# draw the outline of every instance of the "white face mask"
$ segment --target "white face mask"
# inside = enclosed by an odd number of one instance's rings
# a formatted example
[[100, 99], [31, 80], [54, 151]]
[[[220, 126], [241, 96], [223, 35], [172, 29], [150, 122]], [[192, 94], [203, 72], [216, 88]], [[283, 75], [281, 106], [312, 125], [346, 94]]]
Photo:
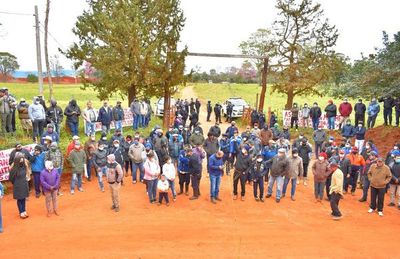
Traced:
[[168, 160], [167, 163], [170, 164], [173, 162], [170, 160]]
[[398, 146], [394, 146], [394, 150], [398, 150]]
[[104, 147], [100, 147], [98, 148], [100, 151], [104, 150]]
[[340, 159], [341, 158], [344, 158], [346, 156], [343, 154], [339, 154]]
[[114, 147], [117, 148], [121, 145], [118, 144], [114, 144]]
[[365, 149], [370, 149], [370, 146], [368, 145], [364, 146], [367, 148]]
[[293, 157], [296, 158], [298, 157], [298, 154], [293, 154]]
[[257, 161], [257, 162], [261, 163], [259, 162], [262, 162], [263, 159], [262, 158], [258, 158]]
[[319, 159], [319, 161], [323, 161], [324, 159], [325, 158], [321, 156], [317, 159]]
[[299, 136], [299, 139], [303, 139], [303, 136]]

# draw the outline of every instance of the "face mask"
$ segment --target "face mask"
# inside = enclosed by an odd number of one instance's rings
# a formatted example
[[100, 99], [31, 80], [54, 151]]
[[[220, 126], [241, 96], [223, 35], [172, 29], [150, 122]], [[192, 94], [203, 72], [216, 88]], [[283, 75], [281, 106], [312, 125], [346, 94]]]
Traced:
[[340, 159], [341, 158], [344, 158], [346, 156], [343, 154], [339, 154]]
[[303, 136], [299, 136], [299, 139], [303, 139]]
[[170, 164], [173, 162], [170, 160], [168, 160], [167, 163]]
[[41, 103], [39, 101], [35, 101], [36, 106], [37, 105]]
[[352, 147], [349, 145], [344, 146], [347, 148], [348, 148]]
[[398, 146], [394, 146], [394, 150], [398, 150]]
[[132, 143], [134, 143], [134, 145], [138, 145], [140, 143], [136, 140]]
[[357, 126], [360, 128], [362, 128], [362, 124], [361, 124]]
[[321, 156], [317, 159], [319, 159], [319, 161], [323, 161], [324, 159], [325, 158]]
[[242, 153], [244, 154], [248, 151], [246, 149], [242, 149]]
[[255, 126], [254, 129], [258, 129], [258, 126]]
[[56, 151], [57, 148], [54, 146], [52, 146], [50, 147], [51, 151]]
[[104, 147], [99, 147], [98, 149], [101, 151], [105, 150], [104, 149]]
[[298, 154], [293, 154], [293, 157], [296, 158], [298, 157]]
[[366, 145], [366, 149], [370, 149], [370, 146], [368, 145]]
[[103, 137], [102, 140], [106, 141], [107, 139], [107, 137]]
[[317, 107], [317, 105], [313, 105], [313, 107]]
[[80, 149], [80, 145], [78, 146], [79, 145], [75, 145], [74, 148], [78, 150]]
[[256, 161], [259, 163], [261, 163], [263, 159], [262, 158], [258, 158]]
[[114, 147], [117, 148], [121, 145], [118, 144], [114, 144]]
[[199, 134], [200, 132], [199, 131], [195, 131], [195, 134]]
[[319, 131], [323, 130], [321, 129], [323, 128], [318, 128]]

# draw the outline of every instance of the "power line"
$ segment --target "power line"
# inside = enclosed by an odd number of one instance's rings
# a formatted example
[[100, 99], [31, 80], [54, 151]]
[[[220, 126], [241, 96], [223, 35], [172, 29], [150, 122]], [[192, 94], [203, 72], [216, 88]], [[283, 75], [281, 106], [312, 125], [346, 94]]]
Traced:
[[[51, 34], [49, 30], [47, 31], [49, 36], [53, 39], [54, 42], [58, 44], [61, 49], [63, 50], [65, 49], [63, 45]], [[39, 25], [43, 28], [44, 31], [44, 28], [43, 23], [42, 25], [39, 21]], [[40, 28], [40, 30], [44, 35], [44, 33]]]
[[0, 14], [14, 15], [27, 16], [33, 16], [34, 14], [23, 13], [19, 13], [11, 12], [0, 11]]

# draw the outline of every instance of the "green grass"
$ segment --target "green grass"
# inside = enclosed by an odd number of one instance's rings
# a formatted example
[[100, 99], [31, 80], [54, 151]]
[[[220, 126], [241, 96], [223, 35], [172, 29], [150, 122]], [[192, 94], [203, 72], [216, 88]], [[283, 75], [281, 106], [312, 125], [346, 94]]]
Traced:
[[[80, 85], [62, 85], [56, 84], [54, 87], [54, 96], [58, 103], [62, 108], [64, 110], [68, 103], [72, 98], [76, 99], [82, 111], [86, 108], [87, 101], [91, 100], [94, 107], [99, 108], [101, 107], [102, 103], [96, 96], [96, 92], [92, 89], [82, 90]], [[21, 98], [25, 98], [28, 103], [32, 103], [33, 97], [38, 95], [38, 84], [32, 83], [1, 83], [0, 87], [7, 87], [12, 94], [16, 96], [18, 103]], [[13, 148], [16, 142], [20, 142], [24, 144], [28, 144], [32, 143], [32, 140], [23, 134], [18, 117], [18, 111], [16, 114], [17, 132], [15, 137], [8, 136], [5, 138], [0, 138], [0, 149], [4, 149]], [[61, 150], [65, 151], [66, 147], [71, 142], [71, 135], [65, 132], [62, 127], [61, 132], [61, 139], [60, 144]], [[141, 132], [143, 135], [147, 135], [152, 127], [157, 124], [161, 125], [162, 121], [158, 118], [153, 117], [149, 127]], [[82, 142], [86, 142], [86, 137], [84, 137], [83, 122], [82, 117], [79, 124], [79, 130]], [[133, 135], [133, 131], [131, 127], [124, 127], [124, 135]], [[44, 93], [45, 99], [49, 101], [48, 87], [45, 83], [44, 88]], [[115, 105], [117, 100], [122, 98], [113, 97], [109, 99], [109, 105]], [[122, 104], [124, 108], [128, 107], [128, 102], [126, 97]], [[100, 134], [98, 131], [97, 135], [97, 139], [99, 138]], [[46, 101], [46, 105], [49, 106], [48, 101]], [[152, 105], [155, 100], [152, 99]]]

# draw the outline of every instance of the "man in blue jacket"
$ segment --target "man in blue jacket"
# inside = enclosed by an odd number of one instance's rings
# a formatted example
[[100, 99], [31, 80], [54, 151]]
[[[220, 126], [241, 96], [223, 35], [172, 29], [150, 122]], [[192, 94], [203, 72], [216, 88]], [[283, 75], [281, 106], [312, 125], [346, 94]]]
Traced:
[[115, 121], [115, 129], [120, 129], [122, 133], [122, 122], [124, 119], [124, 110], [123, 110], [121, 105], [121, 101], [117, 101], [117, 105], [114, 107], [112, 111], [113, 117], [112, 119]]
[[218, 151], [213, 155], [209, 158], [209, 162], [208, 167], [209, 167], [210, 187], [210, 198], [212, 203], [216, 205], [216, 201], [222, 201], [219, 197], [219, 189], [223, 172], [223, 163], [222, 156], [223, 158], [223, 153], [222, 151]]
[[51, 137], [53, 143], [54, 142], [59, 143], [60, 140], [59, 137], [58, 133], [55, 131], [54, 130], [54, 125], [49, 123], [47, 126], [47, 131], [43, 133], [41, 141], [41, 144], [44, 145], [44, 138], [48, 136]]
[[275, 141], [271, 140], [270, 140], [268, 145], [264, 147], [261, 154], [262, 154], [263, 159], [265, 167], [266, 172], [265, 175], [265, 182], [268, 182], [268, 174], [272, 164], [272, 158], [276, 156], [278, 152], [278, 149], [276, 144]]
[[230, 169], [232, 168], [235, 161], [237, 155], [240, 150], [239, 150], [241, 142], [242, 141], [240, 136], [238, 135], [238, 131], [235, 131], [233, 136], [230, 140], [229, 145], [229, 154], [226, 174], [229, 175], [230, 175]]
[[367, 112], [368, 116], [367, 125], [368, 129], [369, 129], [374, 127], [377, 116], [380, 111], [380, 107], [376, 99], [377, 98], [372, 98], [372, 99], [369, 105], [368, 106]]
[[359, 150], [360, 154], [363, 147], [365, 140], [366, 129], [363, 125], [363, 122], [359, 120], [358, 125], [354, 130], [355, 138], [355, 145]]
[[345, 140], [346, 142], [353, 137], [354, 137], [355, 133], [355, 129], [351, 123], [350, 119], [349, 118], [346, 122], [346, 124], [342, 127], [341, 132], [342, 132], [342, 136]]
[[35, 194], [36, 198], [39, 198], [41, 193], [40, 186], [40, 174], [43, 169], [44, 171], [45, 166], [44, 162], [45, 158], [45, 154], [42, 150], [41, 146], [37, 145], [36, 145], [34, 149], [34, 151], [30, 161], [31, 163], [32, 175], [33, 173], [34, 180]]
[[103, 103], [103, 107], [102, 107], [99, 109], [98, 120], [102, 125], [102, 131], [107, 134], [108, 134], [110, 130], [110, 126], [111, 122], [113, 119], [113, 115], [112, 111], [110, 107], [108, 107], [108, 103], [106, 101]]
[[184, 150], [181, 150], [179, 154], [178, 171], [178, 176], [179, 180], [180, 192], [177, 194], [179, 195], [183, 194], [184, 190], [184, 186], [185, 188], [185, 195], [188, 196], [188, 190], [190, 181], [189, 164], [189, 158], [187, 154], [190, 147], [186, 146]]

